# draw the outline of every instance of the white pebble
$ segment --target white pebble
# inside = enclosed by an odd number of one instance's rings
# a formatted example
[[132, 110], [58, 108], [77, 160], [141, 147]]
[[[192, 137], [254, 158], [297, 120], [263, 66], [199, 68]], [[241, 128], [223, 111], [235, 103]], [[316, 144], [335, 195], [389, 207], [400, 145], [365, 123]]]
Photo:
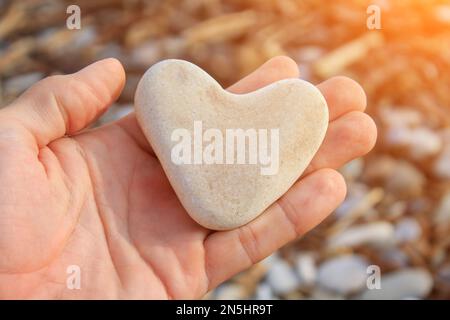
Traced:
[[276, 298], [273, 293], [271, 288], [269, 284], [263, 282], [258, 285], [255, 292], [255, 299], [258, 300], [272, 300]]
[[313, 285], [316, 280], [317, 276], [317, 271], [315, 263], [315, 259], [311, 253], [300, 253], [295, 260], [295, 268], [300, 279], [301, 286], [309, 286]]
[[347, 181], [352, 181], [356, 179], [362, 174], [364, 167], [364, 162], [362, 158], [356, 158], [343, 166], [340, 170], [340, 171], [346, 180]]
[[385, 187], [387, 191], [394, 194], [399, 198], [416, 197], [421, 194], [426, 182], [426, 178], [424, 174], [415, 166], [411, 162], [400, 160], [395, 162], [395, 166], [391, 169], [393, 170], [387, 178], [386, 185]]
[[446, 179], [450, 179], [450, 129], [446, 129], [442, 134], [443, 139], [444, 141], [444, 145], [443, 149], [436, 159], [433, 165], [433, 171], [435, 175], [439, 178], [446, 180]]
[[327, 290], [320, 287], [315, 287], [312, 292], [310, 296], [310, 300], [342, 300], [346, 297], [338, 293]]
[[347, 229], [338, 234], [331, 236], [328, 240], [328, 248], [333, 249], [344, 247], [354, 247], [366, 244], [384, 245], [392, 243], [394, 239], [394, 227], [388, 222], [381, 221], [379, 222], [369, 223], [367, 224], [354, 226]]
[[441, 199], [439, 204], [436, 210], [435, 210], [433, 219], [435, 224], [447, 224], [450, 220], [450, 191], [448, 191]]
[[288, 263], [282, 260], [275, 262], [270, 268], [267, 274], [267, 281], [275, 294], [280, 295], [286, 294], [292, 292], [298, 288], [300, 283], [299, 279], [294, 271]]
[[411, 128], [399, 126], [400, 127], [392, 127], [388, 129], [386, 136], [387, 143], [395, 147], [403, 147], [407, 148], [411, 157], [418, 160], [435, 155], [442, 149], [442, 141], [439, 135], [430, 129], [426, 127]]
[[422, 229], [420, 225], [415, 218], [404, 218], [398, 222], [395, 227], [395, 237], [397, 242], [401, 243], [411, 241], [413, 241], [417, 239], [421, 236], [422, 230]]
[[133, 50], [131, 53], [132, 60], [135, 65], [140, 66], [146, 66], [150, 65], [154, 63], [159, 59], [161, 55], [161, 51], [159, 46], [153, 42], [146, 42]]
[[295, 57], [297, 61], [302, 62], [304, 63], [300, 64], [301, 65], [302, 65], [306, 62], [312, 62], [318, 60], [324, 53], [324, 49], [318, 46], [304, 46], [296, 52]]
[[275, 252], [273, 253], [262, 260], [260, 262], [267, 270], [277, 262], [282, 261], [282, 259], [279, 255], [278, 252]]
[[231, 283], [225, 283], [218, 287], [215, 291], [215, 299], [218, 300], [238, 300], [245, 299], [246, 297], [245, 291], [243, 287], [237, 284]]
[[450, 148], [446, 148], [439, 156], [434, 164], [434, 172], [437, 177], [443, 179], [450, 179]]
[[420, 112], [414, 109], [394, 107], [390, 107], [388, 108], [384, 108], [380, 110], [380, 114], [383, 122], [387, 124], [388, 126], [392, 127], [415, 126], [421, 123], [423, 118]]
[[423, 269], [417, 268], [410, 268], [390, 273], [386, 275], [381, 274], [381, 289], [367, 289], [364, 293], [360, 295], [359, 299], [370, 300], [376, 300], [380, 299], [387, 300], [410, 299], [419, 299], [426, 298], [430, 292], [433, 286], [433, 279], [429, 272]]
[[367, 272], [367, 268], [369, 265], [367, 261], [364, 257], [356, 255], [344, 255], [325, 262], [319, 267], [318, 278], [318, 282], [320, 286], [331, 291], [344, 295], [354, 293], [362, 289], [366, 284], [368, 275]]
[[370, 189], [364, 184], [355, 182], [348, 185], [347, 195], [344, 201], [335, 211], [335, 216], [338, 218], [343, 218], [353, 210], [362, 200], [366, 196]]
[[396, 247], [392, 247], [394, 248], [389, 248], [381, 252], [381, 258], [382, 260], [399, 267], [405, 267], [409, 264], [410, 260], [408, 256], [405, 252]]

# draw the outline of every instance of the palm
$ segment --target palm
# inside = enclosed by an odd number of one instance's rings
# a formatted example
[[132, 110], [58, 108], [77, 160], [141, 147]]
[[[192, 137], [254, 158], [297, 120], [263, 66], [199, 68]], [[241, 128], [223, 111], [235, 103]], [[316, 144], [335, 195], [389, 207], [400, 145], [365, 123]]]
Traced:
[[[23, 192], [16, 197], [21, 201], [16, 204], [24, 208], [23, 221], [14, 221], [17, 226], [32, 224], [32, 228], [16, 228], [10, 243], [17, 258], [23, 260], [20, 267], [26, 273], [0, 275], [0, 287], [17, 287], [17, 282], [23, 282], [31, 297], [68, 297], [79, 292], [66, 290], [66, 268], [71, 265], [79, 265], [81, 270], [83, 290], [93, 297], [149, 297], [153, 298], [182, 297], [199, 297], [207, 291], [207, 281], [205, 277], [203, 241], [208, 232], [189, 218], [171, 188], [157, 159], [141, 147], [121, 126], [115, 124], [71, 138], [65, 138], [54, 141], [47, 151], [61, 165], [44, 168], [41, 162], [34, 158], [24, 158], [9, 169], [17, 173], [10, 181], [3, 181], [4, 185]], [[28, 238], [35, 234], [58, 234], [48, 242], [53, 247], [45, 246]], [[12, 211], [2, 212], [3, 224], [8, 222], [8, 217], [18, 214]], [[61, 183], [67, 174], [71, 182], [67, 190]], [[9, 154], [11, 158], [17, 159], [20, 154]], [[89, 193], [77, 199], [76, 194]], [[7, 204], [7, 199], [0, 199], [0, 203]], [[52, 180], [45, 172], [52, 172]], [[51, 230], [53, 225], [61, 231]], [[28, 240], [25, 247], [22, 239]], [[73, 171], [77, 176], [70, 176]]]
[[[212, 232], [198, 225], [188, 216], [175, 195], [157, 159], [142, 134], [133, 115], [106, 126], [70, 137], [53, 139], [37, 148], [27, 129], [28, 123], [17, 127], [8, 117], [12, 112], [6, 111], [0, 121], [0, 256], [7, 258], [0, 260], [0, 297], [60, 298], [198, 298], [222, 281], [267, 255], [280, 246], [316, 225], [343, 199], [343, 187], [335, 172], [323, 167], [336, 167], [354, 157], [365, 153], [372, 147], [375, 129], [365, 117], [356, 129], [348, 116], [363, 106], [337, 106], [334, 112], [330, 109], [331, 118], [335, 117], [335, 135], [331, 125], [325, 142], [304, 178], [276, 204], [252, 223], [232, 231]], [[286, 66], [285, 74], [271, 77], [257, 85], [251, 75], [232, 89], [238, 92], [251, 91], [267, 82], [290, 76], [293, 71]], [[67, 268], [73, 265], [79, 266], [81, 273], [81, 290], [67, 289]], [[348, 139], [364, 145], [330, 155], [333, 145], [340, 139]], [[353, 137], [349, 130], [361, 130], [361, 125], [366, 126], [366, 135]], [[318, 203], [311, 204], [307, 197], [311, 194], [317, 196]], [[270, 67], [280, 71], [280, 60]], [[305, 212], [297, 213], [292, 207], [303, 207]], [[275, 222], [280, 230], [266, 228]]]
[[[206, 293], [208, 286], [205, 270], [205, 251], [203, 243], [209, 231], [195, 223], [188, 215], [178, 200], [165, 175], [160, 164], [147, 145], [140, 145], [119, 123], [80, 137], [79, 142], [98, 164], [97, 176], [100, 181], [110, 181], [102, 186], [97, 186], [99, 195], [107, 205], [90, 214], [103, 215], [107, 225], [114, 225], [114, 231], [106, 230], [107, 236], [111, 241], [110, 246], [122, 247], [114, 253], [110, 251], [112, 262], [123, 261], [116, 264], [116, 270], [111, 270], [111, 276], [123, 279], [122, 287], [132, 287], [134, 292], [122, 293], [122, 297], [183, 298], [196, 298]], [[135, 129], [139, 130], [133, 115], [127, 119], [133, 123]], [[104, 228], [99, 227], [96, 232], [102, 233]], [[111, 172], [119, 173], [111, 178]], [[125, 271], [120, 268], [126, 266]]]

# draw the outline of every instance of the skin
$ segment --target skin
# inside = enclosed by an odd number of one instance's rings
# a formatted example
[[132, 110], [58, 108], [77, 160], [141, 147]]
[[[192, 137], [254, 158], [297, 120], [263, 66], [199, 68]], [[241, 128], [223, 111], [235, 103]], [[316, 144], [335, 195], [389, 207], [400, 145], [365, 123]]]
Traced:
[[[37, 83], [10, 105], [0, 111], [0, 298], [65, 299], [114, 298], [129, 299], [152, 298], [162, 299], [199, 298], [222, 282], [267, 256], [285, 244], [303, 235], [316, 226], [343, 201], [346, 191], [345, 181], [336, 169], [345, 163], [370, 151], [376, 141], [376, 128], [371, 118], [364, 113], [366, 98], [360, 86], [352, 80], [342, 77], [331, 78], [318, 86], [329, 104], [330, 125], [324, 142], [306, 172], [289, 191], [259, 217], [243, 227], [229, 231], [213, 232], [198, 225], [188, 216], [175, 195], [158, 161], [141, 131], [133, 114], [107, 125], [91, 130], [83, 130], [116, 100], [124, 86], [125, 74], [121, 65], [116, 59], [107, 59], [95, 63], [74, 74], [47, 78]], [[227, 90], [237, 93], [249, 92], [281, 79], [299, 77], [297, 65], [288, 57], [275, 57]], [[69, 265], [78, 265], [81, 269], [81, 290], [69, 290], [66, 285]]]

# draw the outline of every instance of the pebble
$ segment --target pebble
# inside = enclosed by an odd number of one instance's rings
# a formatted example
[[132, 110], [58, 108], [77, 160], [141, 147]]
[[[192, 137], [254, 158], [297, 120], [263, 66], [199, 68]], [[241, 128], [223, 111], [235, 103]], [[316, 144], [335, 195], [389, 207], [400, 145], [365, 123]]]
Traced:
[[450, 179], [450, 129], [446, 129], [442, 134], [444, 142], [444, 146], [442, 151], [438, 156], [433, 164], [433, 171], [435, 176], [441, 179], [445, 180]]
[[92, 26], [89, 26], [85, 27], [81, 28], [83, 29], [78, 30], [77, 35], [73, 40], [71, 43], [71, 47], [75, 50], [79, 50], [87, 47], [90, 46], [96, 41], [97, 37], [97, 30]]
[[315, 287], [312, 292], [310, 296], [310, 300], [342, 300], [346, 298], [342, 295], [335, 292], [332, 292], [326, 289], [324, 289], [320, 287]]
[[422, 194], [426, 180], [425, 175], [416, 167], [411, 163], [405, 160], [398, 160], [389, 156], [378, 156], [367, 163], [366, 167], [363, 174], [365, 180], [378, 185], [383, 185], [387, 192], [398, 200], [411, 198], [415, 198]]
[[406, 149], [411, 159], [420, 160], [431, 157], [439, 153], [443, 145], [442, 137], [436, 132], [422, 123], [422, 119], [424, 118], [421, 113], [415, 110], [407, 108], [390, 107], [382, 109], [380, 113], [381, 119], [387, 126], [385, 133], [385, 143], [393, 148], [400, 148], [400, 150]]
[[355, 247], [367, 244], [376, 245], [384, 245], [393, 243], [394, 239], [394, 227], [390, 223], [383, 221], [353, 226], [346, 229], [341, 232], [330, 237], [327, 242], [329, 249], [334, 249], [346, 247]]
[[422, 232], [422, 228], [415, 218], [403, 218], [396, 224], [395, 229], [395, 237], [397, 242], [402, 243], [416, 240], [421, 236]]
[[221, 285], [215, 290], [215, 299], [220, 300], [239, 300], [247, 298], [247, 295], [245, 290], [242, 286], [232, 283], [225, 283]]
[[316, 280], [317, 276], [317, 270], [314, 257], [312, 253], [299, 253], [295, 259], [295, 269], [298, 275], [300, 281], [300, 285], [302, 286], [308, 287], [314, 284]]
[[385, 155], [380, 155], [373, 158], [374, 159], [369, 159], [364, 170], [363, 175], [364, 180], [374, 184], [378, 185], [386, 180], [392, 173], [395, 169], [396, 165], [396, 160], [392, 157]]
[[322, 56], [324, 55], [324, 49], [318, 46], [304, 46], [296, 51], [293, 56], [293, 57], [296, 61], [300, 62], [299, 65], [305, 64], [309, 62], [313, 62], [317, 60]]
[[363, 256], [355, 255], [343, 255], [326, 261], [320, 265], [318, 272], [318, 282], [321, 287], [334, 292], [344, 295], [352, 294], [362, 289], [366, 285], [367, 277], [368, 277], [367, 270], [369, 264]]
[[433, 215], [434, 215], [433, 219], [435, 224], [446, 224], [450, 222], [450, 190], [449, 190], [442, 196], [440, 202], [435, 210]]
[[351, 213], [353, 208], [360, 204], [363, 199], [369, 191], [369, 189], [367, 185], [360, 183], [355, 182], [349, 184], [346, 197], [344, 201], [335, 211], [335, 215], [337, 218], [341, 218], [345, 217], [348, 213]]
[[112, 57], [121, 60], [121, 62], [123, 62], [127, 60], [122, 48], [117, 42], [111, 42], [107, 44], [106, 44], [97, 52], [96, 53], [96, 59], [98, 60]]
[[412, 214], [421, 214], [424, 212], [429, 211], [432, 207], [436, 207], [432, 200], [424, 195], [422, 195], [415, 198], [411, 199], [408, 200], [408, 206], [407, 210]]
[[380, 114], [382, 121], [390, 127], [409, 127], [416, 126], [421, 124], [423, 118], [422, 114], [418, 111], [407, 107], [388, 107], [380, 110]]
[[[328, 126], [328, 111], [326, 100], [315, 85], [300, 79], [287, 79], [247, 95], [231, 94], [225, 90], [208, 74], [198, 66], [183, 60], [170, 59], [159, 62], [148, 69], [138, 84], [135, 96], [136, 116], [143, 131], [153, 148], [181, 203], [193, 220], [206, 228], [216, 230], [229, 230], [244, 225], [257, 217], [289, 189], [307, 167], [322, 143]], [[243, 157], [245, 165], [237, 163], [241, 158], [224, 151], [224, 145], [235, 144], [235, 138], [224, 132], [235, 129], [259, 128], [256, 137], [270, 134], [270, 145], [274, 139], [277, 146], [269, 147], [259, 146], [255, 157]], [[206, 128], [216, 129], [213, 138], [222, 142], [210, 143], [203, 141]], [[175, 145], [184, 157], [177, 164], [173, 159]], [[270, 149], [269, 164], [264, 164], [265, 159], [261, 159], [262, 149]], [[204, 145], [213, 150], [214, 158], [204, 159]], [[175, 131], [184, 132], [175, 143], [172, 137]], [[194, 157], [183, 149], [194, 145]], [[207, 165], [206, 161], [219, 162], [214, 165]], [[255, 145], [262, 145], [260, 139], [256, 138]], [[272, 127], [278, 134], [275, 141]], [[255, 163], [249, 163], [249, 158], [253, 158]], [[231, 150], [237, 150], [236, 146], [231, 146]]]
[[434, 165], [433, 169], [436, 176], [441, 179], [450, 179], [450, 146], [446, 147], [436, 160], [434, 164]]
[[391, 192], [399, 198], [407, 198], [416, 197], [422, 193], [426, 180], [424, 174], [413, 165], [407, 161], [399, 160], [396, 164], [386, 182], [386, 188], [387, 192]]
[[445, 287], [447, 293], [450, 294], [450, 265], [447, 264], [440, 268], [438, 272], [437, 273], [437, 281], [441, 287], [442, 286]]
[[131, 60], [135, 65], [139, 67], [143, 67], [148, 66], [153, 64], [160, 59], [161, 55], [160, 48], [159, 46], [152, 42], [147, 42], [134, 49], [131, 54]]
[[276, 263], [283, 260], [278, 253], [278, 251], [276, 251], [259, 262], [261, 263], [260, 264], [267, 269], [268, 269], [274, 265]]
[[392, 218], [396, 218], [400, 217], [404, 215], [408, 209], [408, 202], [404, 201], [397, 201], [389, 205], [389, 206], [386, 210], [386, 217]]
[[275, 294], [280, 295], [284, 295], [289, 293], [297, 289], [300, 284], [300, 280], [295, 272], [291, 266], [286, 262], [282, 260], [274, 262], [268, 271], [266, 277], [268, 283]]
[[410, 263], [410, 259], [408, 255], [403, 251], [396, 247], [391, 247], [393, 248], [388, 248], [382, 251], [381, 254], [381, 259], [386, 262], [389, 266], [397, 267], [397, 268], [401, 267], [405, 267]]
[[90, 47], [94, 44], [98, 37], [97, 31], [94, 26], [85, 26], [78, 30], [69, 30], [62, 42], [61, 31], [56, 28], [49, 28], [45, 30], [37, 35], [37, 42], [41, 45], [43, 49], [57, 56], [69, 56], [76, 52], [78, 52]]
[[403, 127], [392, 127], [387, 130], [386, 137], [386, 141], [391, 147], [407, 148], [408, 152], [412, 159], [420, 160], [429, 157], [436, 155], [442, 148], [443, 143], [439, 135], [434, 131], [426, 127], [411, 128]]
[[427, 297], [433, 286], [433, 279], [431, 275], [427, 270], [418, 268], [411, 268], [407, 269], [404, 269], [390, 273], [385, 275], [381, 273], [381, 289], [368, 289], [359, 296], [359, 299], [370, 300], [376, 300], [380, 299], [387, 300], [412, 299], [421, 299]]
[[184, 38], [182, 37], [174, 36], [176, 37], [171, 37], [164, 39], [162, 39], [161, 46], [162, 46], [165, 53], [164, 57], [174, 57], [178, 56], [180, 52], [184, 51], [186, 48], [187, 44]]
[[275, 295], [273, 293], [272, 289], [270, 285], [264, 282], [263, 282], [259, 284], [258, 283], [257, 289], [256, 287], [254, 298], [257, 300], [271, 300], [276, 299]]
[[346, 181], [353, 181], [357, 179], [362, 174], [364, 167], [364, 162], [362, 158], [357, 158], [345, 164], [340, 170], [339, 170], [344, 177]]

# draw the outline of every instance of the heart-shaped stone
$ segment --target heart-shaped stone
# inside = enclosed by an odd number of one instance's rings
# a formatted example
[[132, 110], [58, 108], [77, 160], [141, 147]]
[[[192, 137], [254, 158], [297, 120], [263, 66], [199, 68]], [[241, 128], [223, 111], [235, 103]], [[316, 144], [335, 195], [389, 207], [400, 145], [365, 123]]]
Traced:
[[181, 60], [165, 60], [154, 65], [145, 73], [138, 86], [135, 97], [136, 114], [143, 131], [157, 155], [170, 182], [182, 204], [192, 218], [206, 228], [220, 230], [236, 228], [249, 222], [259, 215], [289, 189], [305, 170], [323, 141], [328, 125], [328, 108], [324, 98], [314, 85], [299, 79], [288, 79], [279, 81], [248, 94], [233, 94], [223, 89], [212, 77], [194, 64]]

